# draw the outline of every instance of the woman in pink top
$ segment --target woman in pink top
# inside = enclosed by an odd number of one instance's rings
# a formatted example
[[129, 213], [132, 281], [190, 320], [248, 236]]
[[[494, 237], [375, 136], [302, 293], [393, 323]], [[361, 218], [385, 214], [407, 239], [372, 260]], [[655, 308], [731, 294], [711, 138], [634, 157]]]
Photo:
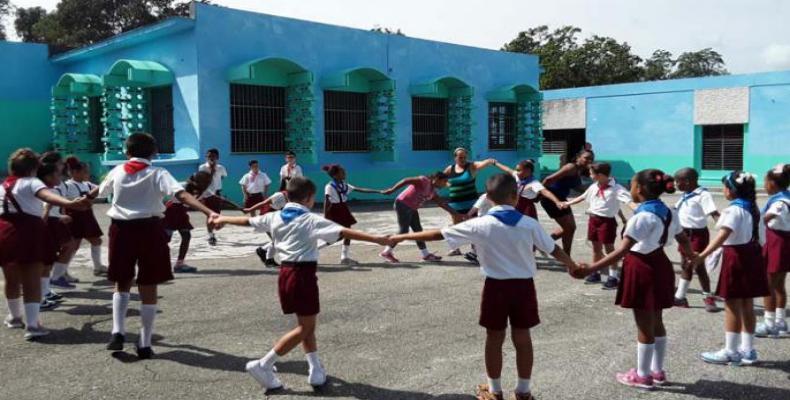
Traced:
[[[393, 193], [402, 187], [409, 185], [396, 199], [394, 206], [398, 221], [399, 233], [408, 233], [410, 228], [414, 233], [422, 231], [418, 209], [428, 200], [432, 200], [440, 207], [455, 217], [456, 212], [437, 194], [436, 189], [446, 187], [448, 182], [448, 176], [442, 172], [437, 172], [429, 176], [412, 177], [403, 179], [391, 188], [381, 192], [388, 195]], [[429, 252], [424, 242], [417, 242], [424, 261], [440, 261], [442, 258]], [[379, 255], [391, 264], [400, 262], [393, 254], [393, 247], [387, 246]]]

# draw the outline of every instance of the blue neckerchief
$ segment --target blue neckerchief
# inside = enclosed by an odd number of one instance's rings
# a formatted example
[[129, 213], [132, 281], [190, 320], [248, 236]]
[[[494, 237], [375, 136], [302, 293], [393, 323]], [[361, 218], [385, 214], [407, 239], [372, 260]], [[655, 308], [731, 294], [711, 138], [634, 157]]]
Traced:
[[677, 208], [680, 209], [683, 205], [685, 202], [694, 197], [699, 195], [703, 192], [707, 191], [707, 189], [702, 187], [699, 187], [693, 191], [688, 193], [683, 194], [680, 202]]
[[670, 212], [669, 208], [660, 200], [650, 200], [643, 203], [637, 208], [636, 213], [644, 212], [648, 212], [653, 214], [659, 217], [662, 221], [666, 221]]
[[737, 198], [730, 203], [731, 206], [736, 206], [741, 208], [749, 212], [751, 212], [754, 203], [746, 199], [738, 198]]
[[287, 207], [281, 210], [280, 215], [284, 223], [288, 224], [298, 217], [309, 212], [309, 211], [301, 208], [293, 207]]
[[336, 190], [340, 199], [342, 202], [342, 196], [348, 193], [348, 184], [342, 181], [334, 180], [329, 184]]
[[765, 214], [770, 207], [778, 201], [785, 202], [790, 208], [790, 191], [786, 190], [785, 191], [779, 192], [769, 197], [766, 205], [762, 208], [762, 213]]
[[514, 209], [501, 209], [499, 210], [491, 211], [487, 214], [494, 217], [503, 223], [511, 227], [516, 226], [521, 219], [524, 215], [520, 212]]

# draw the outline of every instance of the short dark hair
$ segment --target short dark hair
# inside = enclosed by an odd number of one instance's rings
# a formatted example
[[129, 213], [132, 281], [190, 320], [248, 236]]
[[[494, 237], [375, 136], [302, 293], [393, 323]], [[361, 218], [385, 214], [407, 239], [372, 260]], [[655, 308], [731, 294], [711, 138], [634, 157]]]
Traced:
[[40, 157], [40, 162], [44, 164], [49, 163], [55, 163], [59, 162], [63, 160], [63, 157], [61, 153], [57, 151], [47, 151], [43, 153], [42, 153]]
[[37, 173], [37, 177], [44, 182], [46, 177], [54, 173], [58, 172], [58, 169], [56, 163], [42, 163], [38, 168]]
[[256, 160], [251, 160], [248, 162], [248, 166], [250, 166], [255, 165], [260, 163]]
[[294, 177], [287, 181], [286, 190], [289, 201], [298, 202], [304, 202], [309, 200], [316, 192], [316, 186], [312, 181], [305, 177]]
[[293, 151], [289, 150], [290, 151], [287, 151], [285, 155], [287, 156], [291, 156], [296, 157], [296, 155]]
[[528, 159], [519, 162], [517, 165], [523, 169], [529, 169], [529, 170], [534, 172], [535, 167], [534, 162], [534, 160]]
[[486, 188], [487, 198], [491, 201], [497, 204], [502, 204], [507, 202], [516, 195], [517, 189], [517, 183], [515, 179], [511, 174], [499, 173], [489, 177], [486, 182]]
[[781, 190], [787, 190], [788, 186], [790, 186], [790, 164], [781, 164], [783, 165], [778, 165], [773, 169], [768, 171], [766, 175], [766, 179], [771, 181], [778, 186]]
[[609, 163], [601, 162], [597, 162], [599, 163], [595, 163], [591, 164], [590, 168], [593, 173], [600, 174], [607, 176], [611, 176], [611, 166]]
[[9, 156], [8, 163], [8, 169], [12, 175], [19, 177], [27, 177], [32, 175], [35, 170], [39, 167], [39, 157], [31, 148], [20, 148], [15, 151]]
[[219, 153], [218, 149], [214, 148], [211, 148], [207, 150], [207, 154], [212, 154], [218, 157], [219, 157]]
[[133, 157], [150, 159], [157, 151], [157, 144], [155, 139], [151, 134], [143, 132], [132, 133], [126, 140], [125, 145], [127, 154]]
[[678, 170], [675, 174], [675, 179], [687, 179], [691, 181], [697, 182], [699, 178], [699, 173], [693, 168], [689, 167], [685, 167]]

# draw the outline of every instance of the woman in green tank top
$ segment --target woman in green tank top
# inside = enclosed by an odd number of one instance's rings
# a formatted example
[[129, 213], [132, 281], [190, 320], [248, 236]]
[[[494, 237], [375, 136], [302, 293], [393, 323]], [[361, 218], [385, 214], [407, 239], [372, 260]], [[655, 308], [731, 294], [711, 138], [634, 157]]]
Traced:
[[[488, 159], [481, 161], [468, 162], [468, 151], [463, 148], [456, 148], [453, 153], [455, 163], [445, 168], [444, 173], [449, 177], [448, 182], [449, 196], [448, 201], [448, 205], [457, 212], [452, 216], [453, 224], [459, 223], [472, 207], [479, 196], [476, 186], [476, 175], [479, 170], [494, 164], [497, 161], [493, 159]], [[460, 250], [457, 249], [447, 255], [461, 255]]]

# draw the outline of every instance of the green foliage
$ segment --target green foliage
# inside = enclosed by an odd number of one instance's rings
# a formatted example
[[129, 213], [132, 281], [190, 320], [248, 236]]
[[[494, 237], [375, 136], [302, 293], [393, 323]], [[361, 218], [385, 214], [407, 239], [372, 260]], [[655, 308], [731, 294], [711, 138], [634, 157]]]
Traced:
[[378, 25], [376, 25], [369, 31], [387, 34], [402, 36], [406, 36], [399, 28], [395, 29], [394, 30], [386, 27], [382, 27]]
[[4, 18], [10, 13], [11, 7], [9, 0], [0, 0], [0, 40], [5, 40], [6, 38], [5, 27], [2, 21], [3, 17]]
[[729, 73], [725, 68], [725, 64], [722, 56], [717, 52], [710, 48], [706, 48], [695, 52], [686, 52], [681, 54], [677, 59], [677, 68], [671, 75], [672, 78], [683, 78], [703, 76], [708, 76], [725, 75]]
[[39, 37], [34, 33], [33, 28], [47, 13], [45, 9], [41, 7], [31, 7], [29, 8], [17, 8], [16, 13], [16, 18], [14, 22], [16, 33], [24, 42], [43, 42], [44, 38]]
[[669, 79], [677, 62], [672, 57], [672, 53], [668, 51], [659, 49], [654, 52], [650, 59], [645, 60], [644, 66], [643, 79], [647, 81], [654, 80], [660, 80]]

